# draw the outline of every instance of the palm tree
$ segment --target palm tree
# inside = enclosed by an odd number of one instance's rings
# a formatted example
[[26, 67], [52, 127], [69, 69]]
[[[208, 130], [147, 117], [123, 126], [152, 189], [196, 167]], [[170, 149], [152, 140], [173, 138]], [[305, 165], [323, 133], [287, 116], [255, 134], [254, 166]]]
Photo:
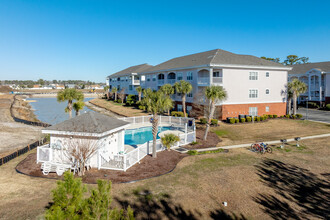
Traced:
[[297, 98], [301, 95], [299, 94], [305, 93], [307, 89], [307, 85], [303, 82], [297, 79], [293, 79], [288, 85], [288, 89], [289, 88], [293, 95], [293, 113], [295, 116], [297, 109]]
[[215, 106], [217, 102], [224, 100], [227, 96], [227, 94], [223, 87], [219, 86], [212, 86], [214, 85], [206, 87], [205, 92], [205, 97], [208, 99], [209, 103], [208, 118], [208, 123], [206, 124], [206, 128], [204, 136], [204, 140], [206, 140], [208, 133], [211, 121], [213, 117], [215, 110]]
[[138, 101], [141, 102], [141, 98], [143, 90], [141, 86], [137, 86], [139, 87], [136, 87], [136, 91], [138, 92]]
[[171, 99], [169, 97], [159, 90], [157, 91], [153, 91], [149, 88], [147, 89], [146, 89], [144, 93], [144, 97], [141, 102], [141, 106], [142, 105], [146, 107], [146, 111], [152, 113], [153, 115], [151, 119], [152, 124], [153, 144], [152, 156], [155, 158], [157, 157], [156, 146], [156, 142], [158, 130], [159, 120], [159, 115], [157, 114], [160, 114], [167, 110], [172, 108], [173, 107], [173, 103]]
[[76, 114], [76, 116], [79, 116], [80, 114], [80, 110], [82, 110], [84, 108], [85, 104], [83, 101], [78, 101], [74, 103], [73, 104], [73, 109], [75, 110]]
[[[174, 89], [172, 85], [170, 84], [166, 84], [162, 86], [161, 86], [160, 90], [166, 95], [170, 97], [170, 95], [174, 94]], [[168, 115], [170, 115], [170, 108], [168, 111]]]
[[112, 91], [115, 95], [115, 101], [117, 101], [117, 94], [118, 90], [115, 86], [114, 88], [113, 86]]
[[106, 91], [107, 100], [109, 100], [109, 89], [110, 87], [109, 86], [105, 86], [104, 89], [105, 93]]
[[183, 110], [184, 114], [184, 117], [186, 117], [186, 104], [185, 106], [186, 98], [186, 94], [190, 93], [192, 90], [192, 85], [190, 83], [183, 80], [179, 81], [181, 82], [176, 82], [174, 85], [175, 88], [177, 93], [181, 94]]
[[180, 141], [180, 140], [179, 136], [178, 136], [174, 134], [170, 133], [171, 134], [165, 134], [162, 138], [161, 136], [161, 141], [163, 145], [168, 149], [166, 150], [170, 150], [170, 148], [178, 142]]
[[73, 100], [82, 101], [84, 100], [84, 96], [82, 92], [77, 90], [73, 88], [67, 88], [57, 93], [57, 101], [59, 102], [68, 101], [68, 104], [66, 108], [65, 107], [65, 112], [69, 112], [69, 117], [72, 118], [72, 110]]
[[291, 108], [292, 102], [293, 94], [291, 90], [291, 86], [289, 82], [288, 86], [287, 91], [288, 89], [287, 93], [288, 101], [288, 114], [291, 114]]

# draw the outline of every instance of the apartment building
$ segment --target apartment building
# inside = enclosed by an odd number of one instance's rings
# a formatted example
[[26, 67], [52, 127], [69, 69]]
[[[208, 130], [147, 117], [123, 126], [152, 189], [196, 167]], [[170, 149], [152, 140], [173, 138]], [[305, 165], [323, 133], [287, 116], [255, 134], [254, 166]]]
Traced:
[[300, 95], [298, 102], [312, 101], [313, 102], [321, 102], [326, 104], [330, 104], [330, 61], [324, 62], [310, 63], [293, 65], [292, 70], [288, 72], [289, 76], [289, 82], [296, 78], [303, 82], [307, 85], [308, 89], [305, 93]]
[[[139, 81], [139, 85], [144, 88], [158, 89], [163, 85], [168, 83], [172, 85], [176, 82], [183, 80], [190, 82], [193, 87], [193, 91], [187, 95], [187, 112], [196, 114], [196, 112], [202, 113], [204, 103], [202, 98], [202, 94], [205, 88], [210, 85], [217, 85], [221, 86], [226, 90], [228, 95], [227, 99], [217, 104], [216, 117], [222, 119], [229, 117], [236, 117], [240, 114], [258, 115], [271, 114], [284, 115], [286, 112], [286, 87], [288, 76], [288, 71], [292, 67], [287, 67], [280, 64], [249, 55], [241, 55], [218, 49], [175, 58], [154, 66], [149, 65], [143, 70], [135, 70], [136, 75], [130, 76], [137, 76]], [[172, 97], [175, 102], [175, 110], [182, 111], [181, 94], [174, 94]], [[117, 86], [113, 81], [116, 77], [114, 74], [109, 76], [109, 81], [110, 85]], [[128, 94], [136, 94], [133, 88]]]

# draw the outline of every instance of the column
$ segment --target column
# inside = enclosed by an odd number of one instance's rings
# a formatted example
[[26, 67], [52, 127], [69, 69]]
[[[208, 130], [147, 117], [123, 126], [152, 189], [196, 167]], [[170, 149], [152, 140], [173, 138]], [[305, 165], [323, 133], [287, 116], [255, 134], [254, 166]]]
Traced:
[[213, 68], [210, 68], [209, 72], [210, 76], [210, 80], [209, 84], [210, 86], [213, 82]]

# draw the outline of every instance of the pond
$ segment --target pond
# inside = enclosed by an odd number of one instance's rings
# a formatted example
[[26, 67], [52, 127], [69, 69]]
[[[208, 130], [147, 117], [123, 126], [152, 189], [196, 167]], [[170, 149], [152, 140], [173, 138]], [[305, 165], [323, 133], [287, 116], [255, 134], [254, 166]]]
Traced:
[[[69, 119], [69, 114], [64, 112], [67, 105], [67, 101], [65, 102], [57, 102], [57, 98], [29, 98], [26, 100], [33, 100], [30, 104], [32, 107], [34, 111], [35, 109], [34, 113], [40, 121], [53, 125]], [[85, 106], [83, 110], [80, 111], [80, 113], [88, 112], [89, 111], [93, 111]], [[94, 98], [86, 98], [85, 97], [84, 102], [85, 102], [90, 100]], [[75, 117], [75, 111], [72, 112], [72, 117]]]

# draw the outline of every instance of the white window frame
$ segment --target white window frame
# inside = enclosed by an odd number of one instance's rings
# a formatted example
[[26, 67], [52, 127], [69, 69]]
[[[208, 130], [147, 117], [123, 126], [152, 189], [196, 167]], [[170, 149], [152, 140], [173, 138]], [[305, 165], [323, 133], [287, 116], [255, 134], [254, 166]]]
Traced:
[[179, 104], [177, 106], [177, 111], [183, 111], [183, 106]]
[[189, 81], [193, 80], [193, 72], [187, 72], [187, 80], [191, 80]]
[[267, 96], [268, 95], [270, 94], [270, 90], [267, 88], [265, 92]]
[[249, 80], [258, 80], [258, 72], [249, 72]]
[[268, 72], [266, 72], [266, 78], [269, 78], [270, 77], [270, 73]]
[[177, 75], [177, 80], [183, 80], [183, 73], [181, 72], [179, 72], [175, 75]]
[[145, 81], [150, 81], [150, 76], [147, 76], [146, 78], [147, 80]]
[[249, 98], [258, 98], [258, 89], [249, 89]]
[[220, 71], [217, 71], [213, 72], [212, 76], [215, 78], [221, 78], [222, 76], [222, 72]]
[[270, 108], [269, 106], [266, 106], [265, 109], [266, 112], [269, 112]]
[[249, 115], [256, 116], [258, 116], [258, 107], [249, 107]]
[[157, 75], [153, 75], [152, 77], [152, 81], [156, 81]]

